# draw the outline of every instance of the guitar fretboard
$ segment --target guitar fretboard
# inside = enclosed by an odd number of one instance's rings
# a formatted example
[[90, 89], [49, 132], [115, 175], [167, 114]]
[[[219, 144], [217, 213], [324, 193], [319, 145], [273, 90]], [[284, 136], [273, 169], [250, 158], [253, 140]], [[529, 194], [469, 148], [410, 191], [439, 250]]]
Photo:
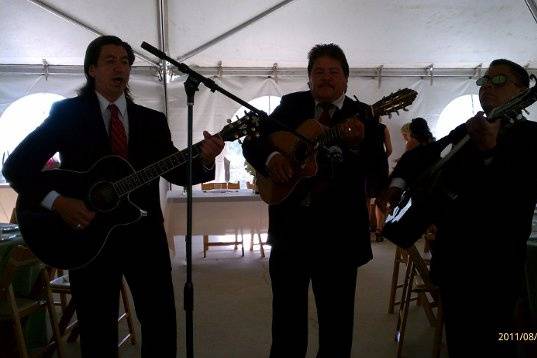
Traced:
[[[184, 149], [166, 157], [148, 166], [143, 169], [117, 181], [114, 184], [114, 188], [118, 196], [123, 196], [148, 183], [156, 179], [162, 175], [180, 166], [188, 160], [188, 149]], [[201, 152], [200, 147], [201, 141], [192, 146], [192, 157], [195, 158], [200, 155]]]

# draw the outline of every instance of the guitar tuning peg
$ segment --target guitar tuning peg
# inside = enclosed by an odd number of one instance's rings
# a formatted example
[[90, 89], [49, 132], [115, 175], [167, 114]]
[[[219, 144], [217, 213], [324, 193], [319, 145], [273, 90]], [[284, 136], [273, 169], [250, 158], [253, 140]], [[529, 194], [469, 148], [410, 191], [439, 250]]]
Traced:
[[241, 118], [237, 115], [236, 114], [236, 119], [239, 120]]
[[244, 142], [240, 139], [238, 139], [238, 143], [242, 145], [243, 143]]
[[398, 116], [399, 114], [399, 110], [396, 110], [395, 112]]
[[358, 99], [356, 95], [353, 95], [354, 98], [357, 102], [358, 100]]
[[226, 121], [228, 124], [232, 122], [230, 118], [226, 119]]
[[527, 109], [524, 108], [523, 110], [526, 114], [527, 115], [531, 114], [530, 113]]
[[409, 110], [405, 107], [404, 106], [403, 111], [408, 112]]

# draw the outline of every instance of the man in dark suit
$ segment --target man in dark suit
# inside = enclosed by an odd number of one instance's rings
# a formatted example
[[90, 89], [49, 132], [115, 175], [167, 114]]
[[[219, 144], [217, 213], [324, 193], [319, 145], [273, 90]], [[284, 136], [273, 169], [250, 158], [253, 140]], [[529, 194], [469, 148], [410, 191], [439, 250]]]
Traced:
[[[103, 156], [114, 154], [123, 156], [138, 170], [177, 151], [173, 144], [165, 116], [161, 113], [135, 104], [132, 100], [127, 86], [134, 54], [130, 46], [115, 36], [101, 36], [90, 43], [87, 49], [84, 64], [87, 81], [79, 96], [59, 102], [53, 108], [48, 118], [18, 146], [5, 163], [3, 171], [5, 176], [15, 190], [45, 207], [57, 212], [66, 223], [79, 230], [91, 225], [95, 215], [81, 200], [65, 196], [52, 190], [50, 184], [40, 179], [42, 167], [54, 153], [59, 152], [62, 169], [84, 171]], [[176, 319], [170, 260], [159, 201], [159, 181], [157, 178], [131, 194], [130, 200], [148, 213], [137, 223], [115, 229], [98, 256], [84, 267], [70, 271], [71, 288], [80, 327], [82, 357], [117, 357], [117, 323], [120, 281], [124, 275], [131, 290], [142, 331], [142, 356], [147, 357], [176, 357]], [[201, 152], [193, 164], [193, 176], [195, 183], [214, 179], [214, 158], [223, 148], [223, 140], [204, 132], [205, 139], [200, 146]], [[167, 180], [180, 185], [186, 182], [184, 165], [164, 175]]]
[[[502, 105], [529, 88], [529, 76], [523, 67], [511, 61], [500, 59], [492, 62], [484, 76], [478, 80], [480, 102], [484, 110], [450, 133], [449, 139], [456, 144], [467, 132], [471, 139], [443, 167], [442, 172], [432, 192], [433, 198], [429, 211], [437, 228], [436, 239], [434, 243], [431, 267], [432, 278], [439, 285], [444, 312], [448, 350], [450, 357], [467, 357], [479, 355], [485, 357], [516, 357], [516, 314], [527, 300], [524, 269], [526, 257], [526, 244], [532, 228], [532, 219], [537, 199], [537, 170], [535, 164], [537, 153], [537, 123], [523, 120], [512, 123], [505, 117], [489, 124], [483, 113], [490, 115], [493, 109]], [[399, 185], [411, 182], [412, 170], [400, 170]], [[405, 166], [412, 168], [420, 167], [409, 161]]]
[[314, 178], [303, 180], [291, 194], [281, 203], [269, 206], [269, 239], [272, 249], [269, 263], [273, 295], [273, 312], [271, 357], [304, 357], [307, 350], [308, 332], [308, 288], [311, 281], [316, 302], [319, 328], [319, 357], [350, 357], [353, 334], [354, 305], [357, 268], [372, 259], [370, 244], [364, 182], [364, 159], [358, 143], [363, 139], [364, 125], [355, 116], [363, 108], [346, 96], [349, 67], [343, 51], [335, 44], [316, 45], [310, 52], [308, 70], [310, 91], [293, 93], [283, 96], [280, 104], [271, 115], [260, 138], [246, 140], [243, 145], [244, 155], [260, 174], [269, 177], [275, 183], [287, 183], [300, 169], [271, 143], [271, 134], [284, 129], [275, 121], [279, 121], [289, 128], [297, 129], [309, 119], [311, 124], [331, 128], [338, 126], [352, 133], [351, 140], [339, 140], [318, 149], [319, 170]]

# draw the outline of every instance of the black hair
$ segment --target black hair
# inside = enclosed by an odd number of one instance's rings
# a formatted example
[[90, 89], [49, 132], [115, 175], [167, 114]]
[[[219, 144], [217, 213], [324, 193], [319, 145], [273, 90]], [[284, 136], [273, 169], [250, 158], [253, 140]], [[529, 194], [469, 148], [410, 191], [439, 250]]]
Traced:
[[530, 79], [527, 71], [523, 67], [516, 63], [512, 61], [505, 59], [495, 59], [490, 63], [489, 68], [493, 66], [498, 66], [503, 65], [509, 67], [513, 73], [516, 78], [518, 83], [524, 87], [529, 88]]
[[410, 135], [414, 138], [421, 144], [426, 144], [435, 141], [435, 139], [431, 132], [426, 120], [420, 117], [412, 119], [409, 126], [410, 131]]
[[340, 62], [342, 68], [345, 76], [347, 79], [349, 76], [349, 66], [345, 55], [342, 49], [337, 45], [333, 43], [327, 44], [317, 44], [309, 51], [308, 56], [308, 75], [310, 75], [313, 67], [314, 62], [319, 58], [325, 56], [330, 57]]
[[[86, 78], [86, 83], [78, 91], [78, 95], [87, 95], [92, 94], [95, 90], [95, 80], [89, 73], [90, 65], [97, 65], [102, 48], [106, 45], [115, 45], [123, 47], [126, 50], [130, 67], [134, 63], [135, 55], [130, 45], [122, 40], [118, 37], [109, 35], [104, 35], [93, 40], [87, 47], [84, 60], [84, 71]], [[132, 99], [128, 85], [125, 90], [125, 95], [127, 99]]]

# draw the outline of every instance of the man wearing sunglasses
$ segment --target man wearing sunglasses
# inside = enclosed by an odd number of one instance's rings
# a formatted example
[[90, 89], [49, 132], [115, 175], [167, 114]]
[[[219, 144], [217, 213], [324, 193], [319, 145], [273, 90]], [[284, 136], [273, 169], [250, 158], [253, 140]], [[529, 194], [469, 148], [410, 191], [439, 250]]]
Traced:
[[[443, 166], [438, 179], [433, 186], [431, 203], [424, 215], [432, 214], [437, 230], [431, 265], [431, 274], [434, 282], [439, 286], [444, 313], [448, 351], [451, 358], [478, 356], [489, 357], [517, 357], [516, 334], [521, 331], [515, 322], [515, 315], [528, 305], [525, 279], [526, 243], [532, 229], [532, 219], [537, 199], [537, 123], [526, 120], [511, 122], [507, 117], [490, 122], [486, 119], [493, 109], [503, 105], [529, 88], [529, 76], [524, 68], [510, 60], [498, 59], [491, 63], [485, 75], [477, 80], [480, 102], [483, 110], [451, 132], [448, 139], [455, 144], [468, 133], [471, 139]], [[434, 155], [424, 156], [431, 153], [439, 155], [439, 149], [433, 143], [427, 151], [415, 151], [413, 159], [406, 162], [405, 177], [392, 180], [390, 191], [413, 183], [422, 171], [437, 160]], [[525, 328], [527, 332], [537, 329]]]
[[537, 123], [525, 120], [511, 122], [505, 117], [491, 123], [485, 118], [493, 109], [503, 105], [529, 88], [529, 77], [524, 68], [509, 60], [499, 59], [492, 62], [484, 77], [477, 80], [480, 102], [484, 112], [479, 113], [453, 132], [465, 128], [471, 139], [445, 166], [441, 181], [446, 184], [443, 189], [453, 195], [454, 199], [447, 201], [440, 210], [436, 225], [438, 230], [433, 253], [432, 274], [440, 288], [445, 318], [447, 343], [450, 357], [467, 357], [470, 351], [475, 349], [487, 357], [517, 357], [515, 313], [520, 311], [520, 307], [527, 305], [527, 292], [525, 282], [526, 243], [531, 232], [533, 214], [537, 199]]

